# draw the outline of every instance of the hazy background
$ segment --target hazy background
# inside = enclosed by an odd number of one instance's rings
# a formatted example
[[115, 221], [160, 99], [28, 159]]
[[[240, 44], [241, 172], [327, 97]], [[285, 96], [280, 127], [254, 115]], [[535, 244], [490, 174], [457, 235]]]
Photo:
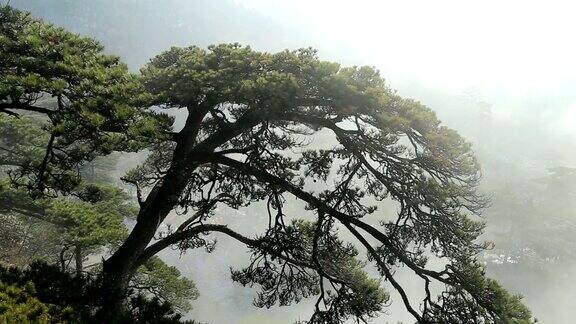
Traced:
[[[267, 52], [311, 46], [318, 49], [321, 58], [340, 62], [344, 65], [374, 65], [401, 95], [417, 99], [435, 110], [445, 124], [457, 130], [473, 143], [485, 171], [482, 190], [493, 198], [493, 205], [484, 213], [488, 224], [485, 238], [496, 242], [496, 248], [485, 255], [489, 274], [498, 279], [510, 290], [525, 296], [525, 301], [542, 323], [568, 323], [572, 317], [576, 292], [574, 255], [576, 247], [576, 176], [566, 169], [547, 171], [556, 167], [576, 167], [576, 45], [573, 33], [576, 29], [575, 8], [567, 2], [543, 1], [354, 1], [188, 0], [11, 0], [10, 4], [60, 26], [100, 40], [108, 52], [119, 55], [135, 72], [152, 57], [171, 46], [207, 45], [225, 42], [239, 42]], [[197, 283], [201, 296], [194, 304], [190, 318], [213, 323], [290, 323], [299, 317], [307, 319], [311, 310], [309, 303], [284, 308], [258, 309], [250, 304], [255, 291], [229, 281], [229, 266], [243, 264], [248, 256], [243, 249], [222, 238], [216, 252], [190, 251], [181, 257], [175, 250], [162, 255]], [[249, 217], [233, 210], [221, 210], [222, 215], [233, 216], [232, 226], [246, 232], [258, 225], [258, 208], [252, 208]], [[396, 298], [385, 315], [373, 323], [411, 322]]]

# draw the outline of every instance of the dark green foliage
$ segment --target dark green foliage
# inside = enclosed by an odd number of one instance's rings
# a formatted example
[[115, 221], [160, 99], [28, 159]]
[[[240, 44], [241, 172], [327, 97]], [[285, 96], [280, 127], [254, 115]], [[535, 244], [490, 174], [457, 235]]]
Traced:
[[182, 316], [174, 312], [170, 304], [162, 301], [156, 297], [147, 300], [143, 295], [138, 295], [130, 298], [130, 303], [129, 312], [123, 316], [124, 318], [119, 317], [119, 322], [132, 323], [143, 323], [166, 324], [176, 324], [180, 323], [191, 324], [196, 324], [197, 322], [190, 320], [182, 320]]
[[138, 270], [132, 280], [131, 286], [141, 292], [148, 292], [160, 301], [170, 303], [176, 309], [184, 313], [192, 309], [190, 301], [198, 298], [199, 294], [197, 289], [193, 282], [185, 277], [181, 277], [180, 271], [176, 267], [167, 265], [159, 258], [155, 256], [147, 260]]
[[[319, 303], [312, 321], [320, 323], [339, 323], [351, 318], [370, 318], [380, 313], [390, 297], [380, 286], [378, 281], [369, 277], [363, 270], [364, 264], [355, 258], [359, 254], [354, 247], [339, 240], [335, 231], [329, 236], [315, 241], [314, 236], [317, 224], [301, 221], [295, 221], [285, 228], [277, 228], [276, 232], [262, 238], [258, 248], [254, 250], [250, 266], [244, 269], [232, 272], [232, 279], [246, 285], [258, 284], [262, 289], [254, 303], [260, 307], [270, 307], [275, 304], [288, 305], [314, 295], [325, 294], [325, 303], [330, 306], [330, 310], [322, 311]], [[314, 255], [318, 257], [316, 261], [323, 268], [319, 274], [308, 270], [318, 265], [298, 261], [310, 259]], [[341, 285], [338, 291], [324, 291], [324, 287], [330, 281]]]
[[[3, 261], [12, 263], [12, 258], [21, 258], [27, 255], [51, 261], [58, 260], [58, 253], [64, 251], [60, 256], [61, 261], [69, 258], [68, 254], [64, 254], [69, 248], [77, 248], [82, 249], [82, 258], [91, 253], [98, 252], [104, 247], [110, 248], [120, 243], [128, 233], [122, 219], [134, 215], [134, 208], [124, 192], [116, 188], [100, 185], [88, 185], [80, 187], [76, 194], [78, 198], [48, 198], [32, 200], [25, 190], [11, 188], [9, 182], [3, 181], [0, 185], [0, 201], [3, 205], [0, 209], [0, 217], [5, 221], [2, 231], [8, 235], [15, 234], [21, 237], [17, 243], [18, 253], [6, 251]], [[37, 249], [37, 244], [46, 244], [54, 247], [40, 253]], [[35, 231], [30, 232], [29, 225], [35, 226], [39, 232], [39, 237], [34, 236]], [[51, 237], [44, 236], [42, 230], [46, 231]], [[6, 242], [5, 248], [13, 246]]]
[[[75, 257], [75, 253], [81, 253], [81, 259], [74, 264], [76, 271], [83, 271], [83, 261], [89, 256], [98, 254], [114, 248], [126, 237], [127, 233], [123, 220], [134, 216], [138, 210], [125, 191], [106, 183], [82, 183], [71, 192], [71, 196], [54, 198], [48, 197], [33, 199], [24, 188], [13, 188], [9, 180], [0, 181], [0, 219], [2, 219], [0, 246], [0, 261], [23, 267], [36, 258], [60, 265], [62, 269], [70, 269], [68, 262]], [[155, 295], [173, 304], [180, 310], [184, 311], [190, 309], [190, 300], [196, 299], [198, 294], [193, 283], [188, 279], [181, 277], [177, 269], [168, 266], [158, 258], [154, 258], [140, 269], [134, 283], [141, 291]], [[46, 135], [28, 116], [17, 119], [0, 115], [0, 133], [9, 134], [10, 141], [2, 141], [10, 156], [15, 151], [23, 152], [22, 156], [32, 157], [31, 152], [35, 144], [28, 135]], [[92, 270], [98, 270], [97, 264], [92, 264]]]
[[54, 317], [50, 314], [50, 307], [43, 303], [33, 296], [35, 292], [34, 286], [32, 284], [28, 284], [23, 287], [21, 287], [14, 285], [8, 285], [0, 281], [0, 322], [5, 323], [46, 323]]
[[[76, 167], [101, 155], [106, 155], [115, 150], [135, 150], [145, 147], [141, 140], [158, 133], [158, 129], [170, 120], [163, 116], [140, 110], [135, 105], [150, 99], [142, 90], [136, 76], [132, 75], [117, 57], [103, 54], [101, 45], [95, 40], [74, 34], [32, 18], [28, 14], [15, 10], [8, 6], [1, 6], [0, 11], [1, 22], [0, 34], [0, 112], [16, 116], [25, 113], [41, 113], [46, 122], [44, 128], [49, 132], [41, 137], [34, 138], [34, 142], [43, 142], [36, 148], [45, 152], [34, 155], [40, 157], [25, 164], [14, 164], [21, 167], [14, 170], [11, 174], [13, 181], [39, 194], [48, 189], [54, 194], [61, 190], [66, 192], [74, 188], [81, 179]], [[33, 156], [24, 155], [29, 159]]]
[[[27, 260], [27, 255], [52, 261], [56, 259], [58, 253], [71, 247], [78, 247], [82, 249], [83, 257], [102, 248], [117, 245], [128, 234], [122, 219], [135, 215], [136, 209], [128, 195], [124, 191], [109, 184], [81, 182], [74, 189], [70, 188], [68, 197], [55, 197], [49, 196], [31, 197], [28, 190], [14, 182], [14, 173], [29, 168], [35, 168], [43, 158], [44, 141], [50, 134], [42, 128], [42, 123], [29, 117], [16, 118], [0, 114], [0, 146], [0, 174], [6, 178], [0, 178], [0, 215], [5, 225], [2, 229], [6, 238], [12, 234], [21, 238], [16, 245], [18, 252], [6, 251], [3, 260], [9, 262], [13, 259]], [[1, 246], [6, 248], [15, 246], [7, 242]], [[37, 249], [38, 246], [50, 246], [49, 249]], [[91, 169], [92, 165], [88, 163], [83, 169]], [[47, 237], [42, 233], [42, 229], [46, 230]]]
[[19, 287], [25, 287], [31, 284], [35, 289], [33, 296], [43, 303], [49, 306], [52, 322], [64, 321], [79, 322], [89, 318], [91, 313], [91, 308], [97, 300], [94, 288], [91, 287], [89, 278], [83, 277], [72, 277], [70, 274], [62, 272], [58, 267], [52, 266], [39, 262], [33, 262], [28, 269], [22, 270], [15, 268], [8, 268], [0, 267], [0, 282]]
[[[137, 107], [152, 98], [143, 91], [137, 76], [129, 73], [125, 65], [116, 57], [102, 53], [103, 48], [97, 41], [71, 33], [38, 20], [8, 6], [1, 6], [0, 11], [1, 22], [0, 31], [0, 153], [0, 172], [10, 180], [2, 179], [0, 186], [3, 249], [2, 261], [22, 266], [36, 258], [58, 263], [66, 269], [69, 259], [76, 257], [76, 271], [82, 271], [82, 262], [87, 256], [113, 249], [127, 236], [123, 220], [134, 216], [136, 209], [125, 192], [103, 182], [112, 166], [101, 157], [115, 150], [132, 151], [146, 147], [149, 139], [162, 138], [161, 130], [171, 122], [170, 118]], [[194, 298], [194, 294], [181, 293], [171, 301], [188, 303], [177, 298]], [[192, 284], [182, 278], [177, 278], [188, 284]], [[174, 280], [170, 275], [166, 280]]]
[[506, 323], [527, 324], [532, 323], [530, 311], [521, 302], [521, 297], [509, 294], [499, 283], [494, 280], [485, 277], [485, 272], [484, 267], [474, 262], [466, 262], [454, 269], [455, 275], [459, 277], [463, 286], [451, 288], [438, 297], [442, 307], [433, 307], [429, 309], [425, 316], [431, 323], [483, 323], [485, 318], [494, 318], [498, 319], [495, 323]]
[[[26, 269], [0, 267], [0, 309], [6, 309], [5, 317], [8, 323], [19, 322], [19, 316], [24, 316], [32, 322], [51, 323], [100, 323], [99, 319], [94, 315], [101, 298], [101, 291], [98, 286], [98, 282], [86, 276], [72, 276], [68, 273], [63, 272], [57, 267], [38, 262], [34, 262]], [[127, 307], [124, 313], [118, 314], [117, 323], [195, 323], [192, 321], [181, 321], [182, 316], [176, 313], [171, 305], [156, 298], [149, 299], [140, 294], [131, 293], [127, 301]], [[10, 299], [5, 298], [6, 294]]]

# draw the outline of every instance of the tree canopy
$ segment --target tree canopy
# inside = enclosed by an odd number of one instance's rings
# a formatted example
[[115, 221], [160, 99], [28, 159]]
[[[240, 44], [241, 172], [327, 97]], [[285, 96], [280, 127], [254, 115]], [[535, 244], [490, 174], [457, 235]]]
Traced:
[[[266, 54], [238, 44], [215, 45], [204, 49], [197, 47], [173, 48], [151, 59], [139, 75], [130, 74], [116, 57], [102, 54], [102, 48], [96, 41], [70, 33], [5, 7], [2, 11], [0, 59], [0, 111], [17, 123], [16, 117], [29, 114], [41, 119], [48, 136], [37, 145], [41, 158], [18, 160], [8, 168], [11, 187], [26, 189], [32, 198], [67, 195], [82, 189], [82, 175], [77, 168], [98, 156], [115, 151], [149, 150], [149, 158], [121, 179], [136, 188], [139, 207], [134, 228], [103, 265], [101, 279], [105, 290], [101, 317], [111, 319], [138, 268], [166, 247], [213, 249], [210, 232], [224, 233], [252, 250], [248, 267], [232, 270], [232, 279], [244, 285], [260, 287], [255, 306], [288, 305], [313, 296], [317, 301], [308, 323], [340, 323], [350, 319], [364, 322], [382, 313], [390, 299], [390, 290], [395, 290], [407, 310], [419, 323], [531, 323], [531, 314], [518, 297], [507, 293], [498, 283], [485, 277], [484, 268], [475, 256], [487, 246], [477, 240], [484, 226], [479, 213], [487, 201], [476, 192], [481, 170], [469, 144], [454, 131], [442, 125], [431, 109], [416, 101], [403, 98], [390, 89], [374, 67], [346, 67], [320, 60], [313, 48]], [[215, 218], [219, 206], [241, 209], [251, 205], [260, 206], [267, 212], [267, 226], [256, 236], [245, 235], [227, 227], [225, 214]], [[408, 269], [422, 285], [422, 296], [409, 296], [395, 274], [400, 267]], [[160, 226], [171, 212], [180, 216], [180, 225], [159, 236]], [[184, 126], [176, 129], [169, 114], [172, 108], [186, 111]], [[296, 212], [286, 206], [298, 202], [306, 206]]]
[[0, 111], [11, 116], [17, 116], [26, 113], [38, 113], [48, 120], [44, 127], [48, 130], [48, 138], [34, 136], [32, 145], [42, 141], [44, 154], [16, 154], [14, 163], [20, 167], [11, 174], [13, 180], [33, 191], [37, 191], [43, 194], [70, 190], [81, 181], [75, 167], [100, 155], [105, 155], [115, 150], [133, 150], [144, 147], [139, 141], [146, 134], [158, 128], [157, 124], [162, 122], [152, 114], [139, 110], [132, 104], [142, 100], [145, 94], [135, 76], [129, 73], [126, 66], [116, 57], [102, 53], [103, 47], [95, 40], [74, 34], [32, 18], [27, 14], [3, 5], [0, 15], [2, 23], [0, 27], [0, 101]]
[[[96, 41], [76, 35], [34, 19], [27, 14], [2, 6], [1, 58], [9, 65], [3, 65], [0, 83], [2, 91], [0, 122], [0, 217], [2, 221], [0, 245], [0, 262], [22, 267], [37, 259], [59, 264], [61, 270], [74, 270], [79, 275], [86, 271], [83, 264], [91, 257], [90, 271], [97, 270], [102, 254], [114, 250], [129, 233], [124, 221], [134, 217], [137, 209], [130, 195], [113, 184], [108, 174], [114, 166], [114, 159], [107, 155], [114, 147], [123, 146], [122, 150], [146, 146], [138, 143], [145, 137], [134, 134], [146, 128], [145, 123], [159, 123], [164, 122], [152, 113], [139, 112], [137, 117], [126, 100], [139, 100], [140, 92], [132, 90], [140, 86], [116, 57], [103, 55], [101, 46]], [[146, 289], [138, 289], [146, 293], [159, 294], [160, 298], [183, 310], [190, 309], [189, 301], [198, 295], [193, 282], [180, 276], [180, 272], [156, 259], [153, 268], [145, 267], [132, 279], [147, 282]], [[102, 117], [94, 108], [119, 116], [125, 112], [123, 124], [104, 125], [99, 122], [90, 131], [85, 124]]]

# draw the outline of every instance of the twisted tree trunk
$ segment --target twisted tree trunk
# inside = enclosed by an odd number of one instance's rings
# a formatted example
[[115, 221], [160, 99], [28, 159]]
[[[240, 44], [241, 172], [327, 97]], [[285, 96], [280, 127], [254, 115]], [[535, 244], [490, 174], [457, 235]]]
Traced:
[[114, 322], [114, 317], [121, 309], [123, 300], [131, 278], [137, 269], [150, 255], [146, 254], [143, 258], [143, 252], [153, 239], [157, 229], [162, 222], [178, 203], [181, 196], [187, 185], [191, 175], [199, 165], [206, 162], [203, 155], [213, 152], [217, 147], [242, 133], [245, 129], [250, 129], [262, 121], [264, 115], [260, 112], [248, 112], [231, 125], [223, 126], [216, 132], [199, 142], [197, 140], [202, 121], [212, 105], [205, 103], [203, 107], [197, 106], [188, 109], [189, 114], [184, 127], [175, 137], [176, 145], [172, 158], [172, 164], [161, 180], [157, 183], [141, 206], [136, 225], [122, 245], [109, 259], [104, 262], [101, 281], [103, 292], [102, 311], [104, 321]]
[[122, 304], [131, 279], [141, 262], [139, 262], [142, 253], [153, 239], [156, 232], [161, 223], [174, 208], [186, 186], [188, 181], [187, 175], [193, 172], [196, 167], [187, 157], [194, 146], [200, 125], [205, 113], [198, 109], [190, 109], [186, 124], [176, 138], [177, 144], [173, 154], [171, 165], [162, 179], [155, 186], [142, 204], [137, 217], [137, 222], [127, 238], [116, 252], [108, 259], [104, 261], [101, 277], [102, 298], [99, 319], [113, 324], [115, 317], [122, 308]]

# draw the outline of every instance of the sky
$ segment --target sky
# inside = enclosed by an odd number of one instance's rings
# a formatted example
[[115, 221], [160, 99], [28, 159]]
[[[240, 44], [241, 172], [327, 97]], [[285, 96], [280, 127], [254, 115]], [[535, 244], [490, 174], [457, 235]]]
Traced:
[[381, 1], [359, 0], [354, 1], [258, 0], [235, 0], [238, 4], [286, 25], [296, 26], [299, 30], [306, 31], [312, 38], [321, 40], [321, 54], [346, 53], [351, 64], [372, 65], [378, 67], [391, 84], [401, 88], [407, 83], [418, 82], [449, 94], [460, 94], [472, 88], [494, 103], [496, 116], [509, 119], [523, 113], [523, 106], [517, 103], [521, 97], [544, 102], [543, 98], [563, 98], [563, 103], [553, 103], [553, 109], [544, 104], [527, 112], [550, 123], [549, 127], [558, 134], [576, 138], [576, 97], [573, 90], [576, 83], [576, 42], [572, 41], [576, 23], [576, 3], [568, 1], [413, 1]]
[[346, 47], [363, 61], [373, 62], [386, 71], [409, 78], [415, 78], [451, 89], [468, 86], [495, 87], [514, 92], [528, 90], [547, 89], [566, 82], [576, 81], [576, 43], [571, 41], [576, 25], [574, 17], [575, 5], [568, 1], [444, 1], [381, 1], [359, 0], [354, 1], [296, 0], [289, 1], [271, 0], [235, 0], [241, 5], [286, 24], [290, 24], [311, 32], [314, 36], [337, 46]]

